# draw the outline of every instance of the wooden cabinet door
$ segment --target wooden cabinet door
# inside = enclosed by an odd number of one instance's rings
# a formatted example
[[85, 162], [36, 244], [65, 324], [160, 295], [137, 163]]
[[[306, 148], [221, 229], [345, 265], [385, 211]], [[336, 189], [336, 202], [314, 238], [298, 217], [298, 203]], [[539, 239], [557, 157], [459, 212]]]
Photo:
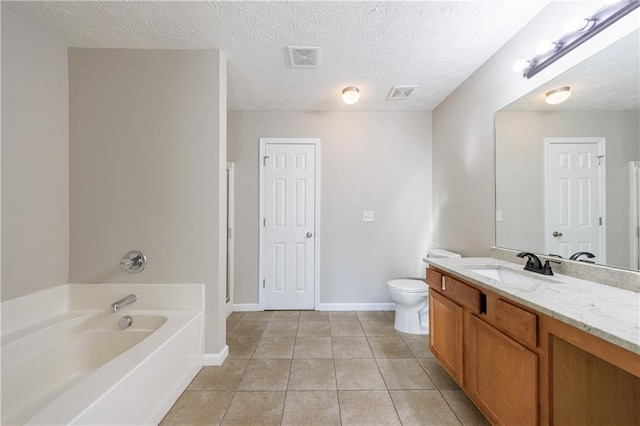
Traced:
[[430, 349], [443, 365], [444, 367], [459, 385], [463, 386], [463, 308], [441, 295], [435, 291], [430, 291], [429, 297], [430, 303], [429, 311], [430, 329]]
[[538, 364], [537, 355], [483, 321], [474, 315], [468, 314], [465, 342], [469, 359], [467, 365], [467, 385], [472, 397], [493, 423], [503, 425], [537, 425], [538, 399]]

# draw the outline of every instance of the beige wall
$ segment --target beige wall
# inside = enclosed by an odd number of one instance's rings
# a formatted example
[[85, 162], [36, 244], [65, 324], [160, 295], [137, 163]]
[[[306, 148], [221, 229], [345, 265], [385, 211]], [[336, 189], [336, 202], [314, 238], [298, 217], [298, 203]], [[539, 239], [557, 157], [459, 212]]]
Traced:
[[553, 2], [441, 103], [433, 112], [433, 152], [434, 246], [459, 252], [466, 256], [479, 256], [488, 255], [489, 249], [495, 242], [494, 113], [508, 104], [637, 28], [638, 12], [628, 16], [565, 56], [537, 75], [528, 80], [511, 69], [517, 59], [525, 59], [534, 55], [535, 47], [542, 39], [555, 37], [569, 18], [573, 16], [588, 16], [602, 6], [602, 2]]
[[[205, 283], [206, 303], [205, 352], [213, 353], [221, 351], [225, 341], [224, 301], [220, 276], [224, 276], [224, 253], [219, 253], [221, 228], [226, 226], [224, 209], [220, 212], [221, 200], [226, 199], [221, 182], [225, 162], [225, 61], [216, 50], [157, 50], [69, 49], [70, 110], [70, 281], [82, 283], [118, 282], [153, 283]], [[120, 259], [130, 249], [138, 249], [148, 256], [148, 267], [139, 274], [129, 274], [118, 267]]]
[[[259, 187], [259, 137], [321, 138], [321, 204], [320, 303], [377, 303], [389, 301], [385, 281], [399, 277], [419, 277], [424, 275], [422, 259], [431, 243], [431, 113], [299, 113], [229, 112], [228, 159], [235, 164], [235, 285], [234, 304], [258, 303]], [[362, 223], [362, 210], [374, 210], [375, 223]]]
[[40, 289], [66, 283], [68, 278], [69, 228], [68, 151], [68, 107], [67, 52], [66, 47], [14, 13], [2, 4], [2, 135], [2, 232], [2, 300], [12, 299]]
[[629, 229], [629, 161], [640, 161], [640, 133], [638, 111], [529, 112], [502, 111], [496, 114], [497, 168], [497, 208], [503, 211], [503, 220], [497, 223], [497, 245], [505, 248], [524, 249], [538, 253], [544, 253], [544, 137], [606, 137], [606, 236], [607, 264], [629, 268], [631, 236]]

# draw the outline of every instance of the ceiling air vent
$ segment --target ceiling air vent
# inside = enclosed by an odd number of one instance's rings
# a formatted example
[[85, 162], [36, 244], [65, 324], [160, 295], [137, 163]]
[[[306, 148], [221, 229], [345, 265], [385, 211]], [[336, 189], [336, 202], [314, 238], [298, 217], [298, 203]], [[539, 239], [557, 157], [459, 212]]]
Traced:
[[320, 47], [311, 47], [289, 46], [288, 48], [291, 67], [296, 68], [318, 68], [320, 61]]
[[413, 85], [409, 85], [407, 86], [393, 86], [386, 100], [401, 100], [408, 99], [413, 90], [419, 86]]

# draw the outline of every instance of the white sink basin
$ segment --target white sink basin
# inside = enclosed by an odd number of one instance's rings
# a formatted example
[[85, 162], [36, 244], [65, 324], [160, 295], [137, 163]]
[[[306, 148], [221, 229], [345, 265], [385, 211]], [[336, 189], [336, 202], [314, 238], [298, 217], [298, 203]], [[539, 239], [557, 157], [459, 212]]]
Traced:
[[546, 278], [535, 278], [512, 270], [495, 267], [489, 267], [485, 268], [477, 267], [467, 269], [467, 271], [479, 274], [504, 284], [511, 285], [523, 290], [533, 290], [540, 285], [555, 282]]

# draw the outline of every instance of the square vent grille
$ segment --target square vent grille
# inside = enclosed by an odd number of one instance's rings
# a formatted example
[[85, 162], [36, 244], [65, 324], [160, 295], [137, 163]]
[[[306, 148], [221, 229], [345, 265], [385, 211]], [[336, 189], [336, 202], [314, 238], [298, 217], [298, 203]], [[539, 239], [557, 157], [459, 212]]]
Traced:
[[296, 68], [317, 68], [320, 63], [320, 47], [315, 47], [289, 46], [288, 48], [289, 56], [291, 67]]
[[404, 86], [393, 86], [386, 100], [404, 100], [409, 98], [414, 89], [419, 86], [413, 85], [408, 85]]

